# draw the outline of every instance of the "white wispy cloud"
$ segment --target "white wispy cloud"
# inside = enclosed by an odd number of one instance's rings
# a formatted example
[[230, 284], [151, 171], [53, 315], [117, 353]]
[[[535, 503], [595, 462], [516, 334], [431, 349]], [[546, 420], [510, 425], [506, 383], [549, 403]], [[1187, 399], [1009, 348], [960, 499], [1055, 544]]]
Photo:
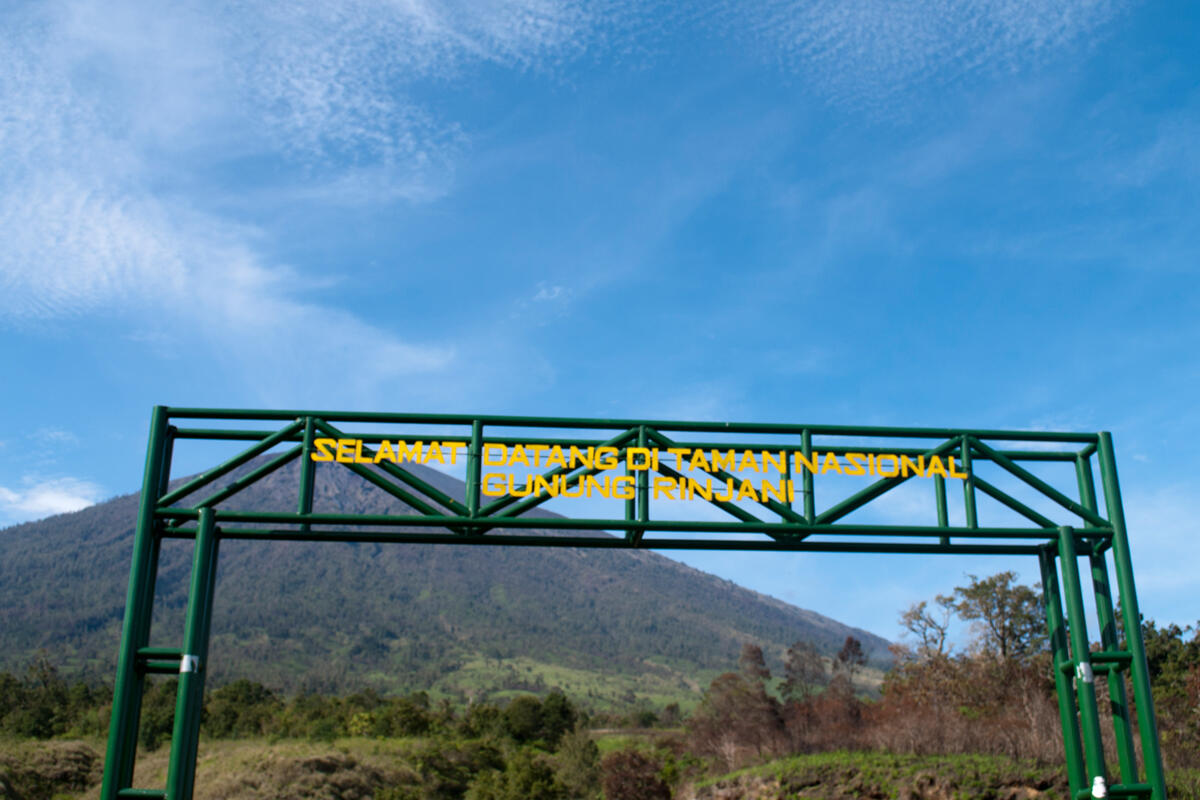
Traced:
[[[333, 5], [317, 2], [160, 6], [139, 0], [70, 1], [8, 6], [0, 14], [0, 241], [0, 323], [22, 325], [84, 315], [149, 319], [125, 338], [162, 350], [205, 344], [261, 382], [286, 381], [303, 362], [310, 383], [336, 376], [323, 373], [350, 356], [361, 366], [348, 377], [347, 393], [365, 391], [406, 375], [444, 369], [456, 358], [453, 345], [407, 341], [375, 323], [313, 297], [314, 282], [268, 257], [269, 233], [241, 222], [207, 196], [231, 191], [210, 174], [246, 157], [285, 165], [286, 183], [267, 192], [306, 202], [362, 203], [428, 199], [445, 192], [465, 137], [453, 121], [442, 121], [409, 98], [413, 82], [448, 80], [467, 65], [483, 61], [528, 70], [587, 47], [596, 28], [587, 13], [566, 2], [510, 0], [469, 4], [395, 3], [372, 0]], [[275, 376], [260, 373], [266, 363], [278, 364]]]
[[565, 302], [570, 300], [572, 292], [569, 288], [559, 285], [548, 286], [545, 282], [539, 282], [538, 286], [538, 290], [532, 298], [533, 302]]
[[832, 102], [854, 106], [891, 105], [897, 97], [919, 85], [944, 86], [971, 76], [1014, 73], [1085, 42], [1114, 18], [1125, 4], [1117, 0], [938, 0], [916, 3], [901, 0], [816, 0], [802, 4], [781, 0], [771, 0], [750, 6], [725, 4], [722, 25], [747, 31], [764, 54]]
[[78, 510], [94, 504], [103, 497], [103, 489], [95, 483], [68, 477], [52, 479], [26, 478], [22, 486], [15, 488], [0, 487], [0, 520], [10, 524]]
[[[165, 352], [202, 341], [248, 371], [267, 353], [316, 365], [349, 352], [368, 365], [354, 379], [373, 386], [406, 374], [446, 369], [457, 353], [450, 343], [410, 341], [316, 297], [310, 282], [270, 257], [271, 233], [243, 223], [230, 211], [232, 195], [347, 205], [432, 199], [449, 191], [470, 134], [422, 102], [423, 93], [455, 81], [480, 64], [517, 71], [551, 71], [587, 52], [604, 49], [616, 59], [636, 38], [661, 36], [664, 18], [681, 21], [680, 13], [624, 0], [489, 0], [445, 3], [361, 0], [345, 3], [180, 3], [162, 6], [143, 0], [55, 0], [0, 8], [0, 275], [0, 323], [19, 324], [85, 315], [117, 316], [170, 307], [178, 322], [139, 327], [125, 338]], [[879, 96], [893, 86], [974, 70], [1004, 69], [1080, 40], [1114, 16], [1116, 2], [1014, 0], [1000, 5], [946, 0], [921, 7], [861, 0], [851, 3], [717, 5], [771, 50], [833, 100]], [[548, 284], [541, 299], [561, 302], [586, 292], [586, 285], [552, 297], [559, 284]], [[264, 177], [234, 179], [243, 163], [258, 164]]]
[[41, 40], [51, 60], [87, 72], [79, 90], [115, 103], [114, 117], [124, 117], [123, 133], [144, 143], [182, 136], [188, 146], [222, 145], [242, 150], [263, 149], [297, 159], [317, 171], [328, 158], [346, 159], [355, 167], [373, 164], [411, 170], [445, 156], [446, 134], [454, 123], [441, 123], [410, 97], [414, 82], [451, 79], [466, 67], [482, 62], [532, 70], [586, 48], [597, 34], [605, 9], [588, 10], [558, 0], [496, 0], [462, 3], [399, 2], [364, 0], [333, 4], [308, 1], [286, 3], [184, 2], [165, 7], [142, 0], [121, 0], [115, 3], [78, 0], [27, 7], [25, 28]]
[[32, 438], [61, 447], [69, 447], [76, 446], [80, 443], [80, 439], [73, 432], [61, 428], [49, 427], [44, 427], [39, 429], [33, 434]]

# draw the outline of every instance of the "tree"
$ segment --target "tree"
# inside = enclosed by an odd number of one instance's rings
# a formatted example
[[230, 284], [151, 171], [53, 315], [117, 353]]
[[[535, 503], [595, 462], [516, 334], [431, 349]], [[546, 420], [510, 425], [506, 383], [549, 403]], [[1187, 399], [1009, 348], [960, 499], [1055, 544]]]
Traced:
[[852, 688], [855, 674], [866, 664], [866, 658], [860, 641], [852, 636], [847, 636], [842, 647], [834, 659], [834, 672], [843, 675]]
[[546, 697], [541, 706], [542, 736], [548, 745], [552, 747], [556, 746], [564, 734], [574, 728], [577, 720], [577, 713], [574, 707], [561, 690], [555, 689]]
[[148, 751], [156, 749], [164, 740], [168, 740], [172, 734], [178, 686], [178, 679], [170, 678], [165, 681], [151, 685], [144, 693], [142, 702], [139, 741]]
[[[1196, 629], [1169, 624], [1159, 628], [1153, 620], [1146, 620], [1142, 626], [1153, 697], [1155, 701], [1161, 738], [1165, 756], [1173, 766], [1200, 767], [1200, 700], [1200, 624]], [[1187, 632], [1192, 634], [1190, 641], [1184, 639]]]
[[566, 791], [558, 781], [552, 769], [542, 760], [526, 749], [520, 749], [508, 760], [503, 771], [489, 770], [478, 776], [470, 786], [465, 795], [466, 800], [565, 800]]
[[408, 696], [393, 698], [373, 713], [374, 719], [373, 734], [384, 736], [413, 736], [426, 734], [432, 728], [432, 716], [428, 709], [428, 698], [424, 693], [420, 692]]
[[797, 641], [787, 651], [784, 666], [784, 679], [780, 685], [780, 692], [785, 701], [806, 701], [814, 695], [818, 686], [824, 682], [825, 674], [824, 661], [817, 649], [811, 642]]
[[471, 737], [482, 737], [486, 735], [503, 735], [505, 731], [504, 716], [503, 711], [494, 704], [483, 702], [476, 702], [468, 706], [458, 725], [459, 731], [464, 735]]
[[502, 713], [503, 728], [515, 741], [522, 743], [541, 742], [552, 748], [556, 746], [563, 734], [575, 728], [579, 713], [561, 691], [556, 689], [547, 696], [544, 702], [532, 695], [523, 695], [512, 700]]
[[522, 695], [512, 700], [506, 708], [503, 715], [505, 728], [511, 737], [518, 742], [530, 742], [538, 738], [543, 732], [542, 706], [538, 698], [530, 695]]
[[70, 697], [67, 684], [60, 676], [45, 651], [41, 651], [30, 664], [23, 682], [5, 672], [0, 679], [0, 729], [23, 736], [48, 738], [64, 731], [68, 721]]
[[1031, 587], [1014, 583], [1017, 575], [1009, 570], [983, 579], [968, 574], [969, 585], [955, 588], [955, 610], [965, 620], [975, 621], [978, 634], [977, 645], [981, 651], [992, 654], [1002, 662], [1023, 661], [1046, 648], [1047, 640], [1040, 596], [1040, 584]]
[[244, 679], [240, 679], [212, 692], [206, 700], [204, 712], [204, 726], [206, 734], [221, 738], [239, 736], [257, 736], [266, 734], [273, 718], [282, 705], [269, 689], [261, 684]]
[[749, 679], [738, 673], [724, 673], [713, 681], [689, 723], [690, 734], [695, 747], [702, 753], [714, 755], [722, 759], [728, 768], [734, 768], [739, 760], [739, 752], [751, 748], [759, 755], [778, 751], [786, 740], [786, 732], [778, 701], [767, 694], [764, 682]]
[[579, 726], [574, 731], [563, 736], [556, 757], [558, 779], [572, 797], [583, 798], [592, 797], [599, 786], [600, 772], [600, 757], [598, 747], [586, 728]]
[[930, 611], [926, 600], [913, 605], [901, 615], [901, 624], [919, 640], [918, 653], [919, 657], [941, 656], [947, 654], [947, 638], [950, 619], [955, 607], [955, 597], [946, 595], [937, 595], [935, 601], [938, 607], [938, 611]]
[[743, 644], [742, 650], [738, 662], [740, 672], [749, 680], [762, 681], [770, 679], [770, 672], [765, 663], [763, 652], [761, 647], [748, 642]]

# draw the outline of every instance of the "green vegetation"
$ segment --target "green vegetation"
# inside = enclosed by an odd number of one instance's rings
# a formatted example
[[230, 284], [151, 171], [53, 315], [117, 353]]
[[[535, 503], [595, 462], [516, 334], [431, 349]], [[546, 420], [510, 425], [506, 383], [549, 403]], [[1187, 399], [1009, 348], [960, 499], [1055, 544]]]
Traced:
[[[1001, 798], [1039, 797], [1048, 800], [1068, 800], [1067, 778], [1060, 767], [1002, 756], [971, 754], [943, 755], [922, 755], [861, 751], [836, 751], [792, 756], [720, 775], [703, 778], [694, 784], [696, 800], [742, 797], [819, 800], [826, 798], [837, 800], [853, 797], [872, 798], [935, 797], [950, 800], [997, 800]], [[1168, 797], [1182, 799], [1200, 797], [1200, 770], [1175, 770], [1167, 775]]]
[[[257, 684], [241, 680], [213, 692], [207, 699], [203, 728], [204, 741], [198, 766], [199, 797], [307, 797], [306, 789], [325, 783], [354, 788], [346, 796], [373, 796], [387, 800], [435, 800], [466, 797], [479, 800], [591, 798], [598, 794], [600, 753], [580, 724], [580, 712], [560, 691], [541, 698], [525, 694], [502, 706], [480, 703], [458, 712], [447, 703], [431, 703], [425, 692], [385, 699], [369, 691], [340, 698], [303, 694], [285, 701]], [[28, 741], [5, 740], [0, 746], [0, 797], [43, 798], [92, 787], [98, 776], [99, 738], [94, 749], [82, 743], [40, 748]], [[135, 779], [146, 785], [162, 785], [165, 780], [167, 747], [161, 746], [170, 734], [170, 717], [160, 713], [174, 682], [165, 680], [146, 694], [141, 733], [142, 754]], [[278, 794], [258, 795], [247, 790], [267, 784], [276, 785]], [[65, 751], [79, 768], [63, 770]], [[53, 778], [60, 773], [70, 777], [64, 782]]]
[[39, 657], [29, 666], [23, 679], [6, 672], [0, 674], [0, 735], [19, 738], [46, 739], [57, 736], [74, 737], [101, 736], [106, 733], [111, 692], [107, 689], [93, 687], [81, 682], [70, 685], [60, 677], [54, 666], [44, 657]]
[[[901, 621], [916, 638], [915, 647], [889, 647], [896, 663], [885, 676], [878, 668], [881, 642], [814, 614], [767, 599], [648, 552], [228, 541], [223, 549], [220, 592], [201, 720], [200, 798], [376, 797], [385, 800], [638, 800], [741, 797], [1010, 798], [1065, 795], [1061, 736], [1038, 591], [1007, 572], [979, 579], [904, 611]], [[0, 667], [11, 666], [45, 646], [23, 675], [0, 674], [0, 797], [33, 800], [94, 793], [110, 692], [83, 679], [110, 674], [120, 611], [121, 578], [136, 497], [125, 497], [82, 512], [15, 528], [0, 538], [0, 620], [6, 627]], [[1172, 791], [1187, 796], [1200, 789], [1200, 634], [1146, 621], [1144, 631]], [[142, 700], [136, 785], [162, 786], [178, 688], [175, 679], [153, 679]], [[181, 629], [191, 545], [168, 539], [158, 571], [153, 645], [174, 643]], [[394, 498], [337, 470], [319, 472], [316, 502], [363, 514], [406, 513]], [[295, 477], [286, 470], [250, 488], [241, 499], [252, 508], [273, 508], [288, 501]], [[953, 615], [976, 630], [969, 647], [955, 653], [946, 635]], [[423, 478], [461, 497], [462, 483], [426, 470]], [[736, 671], [719, 672], [741, 647]]]
[[[674, 764], [667, 744], [648, 750], [617, 750], [613, 758], [598, 759], [591, 737], [570, 733], [555, 754], [528, 747], [506, 749], [504, 743], [446, 737], [387, 739], [347, 737], [328, 742], [250, 739], [204, 741], [201, 747], [196, 800], [248, 800], [267, 797], [289, 800], [311, 797], [374, 797], [380, 800], [459, 798], [485, 800], [534, 797], [638, 800], [686, 796], [707, 800], [750, 797], [778, 799], [939, 797], [949, 800], [993, 800], [1010, 797], [1041, 797], [1047, 800], [1066, 800], [1064, 775], [1057, 765], [978, 755], [922, 755], [840, 751], [795, 755], [722, 774], [703, 775], [696, 763]], [[0, 741], [0, 788], [1, 796], [38, 800], [97, 797], [103, 741]], [[138, 785], [163, 785], [166, 772], [166, 748], [159, 748], [138, 761]], [[1200, 797], [1200, 770], [1181, 770], [1169, 774], [1168, 789], [1171, 798]], [[592, 746], [591, 752], [568, 753], [568, 738]]]
[[[1183, 629], [1173, 624], [1160, 629], [1151, 621], [1142, 625], [1157, 714], [1164, 750], [1171, 765], [1189, 767], [1200, 770], [1200, 627]], [[1196, 792], [1191, 796], [1200, 797], [1200, 781]], [[1185, 639], [1185, 633], [1192, 633], [1190, 641]]]
[[1060, 768], [998, 756], [971, 754], [940, 756], [897, 755], [888, 753], [837, 751], [793, 756], [699, 781], [697, 798], [717, 796], [717, 790], [737, 787], [747, 791], [771, 788], [775, 793], [760, 796], [787, 798], [860, 797], [897, 798], [917, 790], [919, 796], [933, 796], [956, 800], [968, 800], [1022, 795], [1016, 793], [1006, 794], [1006, 790], [1031, 789], [1064, 799], [1068, 794], [1065, 775]]
[[[915, 647], [894, 647], [895, 666], [879, 681], [861, 641], [848, 633], [832, 645], [800, 640], [785, 648], [772, 640], [743, 638], [736, 671], [719, 673], [707, 664], [731, 665], [735, 658], [670, 645], [651, 662], [618, 656], [600, 665], [588, 649], [606, 641], [633, 649], [654, 638], [655, 618], [573, 614], [570, 602], [552, 622], [511, 605], [527, 588], [517, 563], [477, 580], [465, 576], [479, 565], [423, 563], [440, 577], [459, 581], [455, 601], [487, 594], [486, 616], [503, 629], [524, 630], [515, 649], [468, 630], [483, 623], [463, 624], [394, 609], [393, 616], [443, 629], [394, 636], [385, 651], [406, 651], [425, 687], [416, 692], [354, 643], [354, 636], [377, 636], [342, 625], [320, 680], [297, 654], [305, 636], [318, 637], [322, 626], [296, 616], [282, 656], [285, 666], [307, 676], [298, 686], [215, 676], [204, 699], [197, 798], [375, 797], [390, 800], [633, 800], [765, 798], [930, 797], [960, 800], [1066, 796], [1059, 719], [1034, 588], [1017, 585], [1011, 572], [980, 579], [905, 611], [900, 620], [915, 635]], [[104, 687], [66, 679], [43, 652], [19, 675], [0, 673], [0, 797], [47, 800], [60, 796], [95, 797], [109, 695]], [[1200, 633], [1147, 621], [1143, 627], [1172, 797], [1200, 797]], [[163, 785], [175, 706], [175, 680], [151, 680], [143, 701], [137, 786]], [[612, 594], [626, 593], [679, 574], [641, 553], [626, 554], [644, 571], [638, 581], [613, 582]], [[345, 684], [344, 664], [351, 660], [379, 671], [371, 686], [335, 693], [324, 687]], [[953, 614], [975, 625], [975, 641], [956, 653], [944, 635]], [[607, 581], [599, 566], [573, 564], [575, 580]], [[337, 569], [338, 560], [310, 563], [305, 550], [288, 567]], [[539, 642], [558, 635], [584, 649], [572, 654]], [[446, 588], [430, 582], [408, 601], [417, 605]], [[605, 599], [607, 590], [592, 592], [592, 604], [631, 602], [627, 598]], [[441, 662], [454, 668], [434, 675], [431, 666]], [[251, 602], [238, 613], [265, 613]], [[438, 644], [422, 651], [422, 635]]]
[[[779, 665], [790, 642], [804, 638], [830, 658], [848, 635], [856, 636], [881, 668], [888, 642], [821, 616], [754, 593], [651, 552], [486, 547], [226, 541], [222, 544], [208, 677], [210, 687], [249, 677], [283, 692], [343, 693], [368, 688], [387, 694], [424, 690], [459, 704], [560, 688], [586, 705], [597, 707], [695, 705], [703, 686], [735, 659], [744, 640], [760, 643], [770, 664]], [[90, 681], [113, 679], [138, 496], [128, 495], [76, 512], [6, 529], [0, 539], [0, 670], [19, 671], [42, 649], [65, 677]], [[164, 541], [159, 567], [151, 645], [179, 646], [192, 552], [189, 541]], [[316, 510], [405, 514], [404, 504], [344, 469], [317, 469]], [[295, 506], [294, 463], [238, 495], [240, 503], [260, 509]], [[450, 494], [463, 497], [462, 482], [418, 465], [411, 468]]]
[[645, 661], [640, 672], [616, 672], [579, 668], [522, 657], [495, 659], [477, 657], [460, 662], [458, 669], [434, 682], [428, 691], [434, 696], [456, 698], [487, 698], [498, 700], [528, 692], [543, 692], [554, 686], [585, 705], [596, 708], [622, 708], [642, 705], [651, 708], [663, 708], [673, 703], [689, 710], [698, 703], [702, 686], [718, 674], [718, 670], [697, 670], [690, 673]]
[[6, 800], [48, 800], [52, 798], [75, 797], [99, 785], [102, 771], [101, 741], [58, 741], [16, 740], [0, 737], [0, 796]]
[[[859, 663], [855, 642], [847, 641], [830, 663], [799, 642], [790, 649], [782, 679], [774, 680], [757, 645], [745, 645], [736, 671], [715, 678], [690, 716], [675, 707], [589, 714], [559, 690], [461, 706], [423, 692], [385, 696], [369, 689], [340, 697], [307, 693], [284, 696], [248, 680], [235, 681], [206, 694], [197, 798], [377, 797], [386, 800], [599, 800], [656, 800], [687, 795], [703, 800], [758, 798], [934, 797], [960, 800], [1065, 796], [1064, 772], [1051, 691], [1039, 654], [1004, 659], [980, 642], [960, 656], [935, 649], [908, 653], [888, 678], [878, 701], [852, 692], [850, 678]], [[37, 659], [21, 678], [0, 673], [6, 703], [0, 716], [0, 795], [34, 800], [96, 796], [107, 693], [63, 680], [45, 659]], [[1200, 769], [1196, 769], [1194, 706], [1200, 697], [1200, 638], [1174, 626], [1161, 629], [1150, 622], [1144, 627], [1161, 715], [1170, 797], [1200, 797]], [[138, 785], [163, 784], [174, 701], [174, 680], [155, 682], [144, 698]]]

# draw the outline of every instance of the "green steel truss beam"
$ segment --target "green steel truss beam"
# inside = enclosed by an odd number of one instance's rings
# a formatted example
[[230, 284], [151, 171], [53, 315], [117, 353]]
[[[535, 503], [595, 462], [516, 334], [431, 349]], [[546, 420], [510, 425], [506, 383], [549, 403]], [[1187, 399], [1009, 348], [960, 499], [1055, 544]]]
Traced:
[[[245, 451], [161, 498], [156, 514], [161, 519], [180, 521], [182, 508], [172, 503], [282, 443], [298, 442], [305, 457], [295, 513], [254, 519], [234, 509], [218, 508], [218, 521], [269, 523], [278, 537], [309, 532], [313, 525], [400, 525], [441, 528], [458, 537], [515, 527], [573, 528], [601, 531], [625, 530], [630, 544], [648, 546], [647, 532], [706, 533], [717, 543], [722, 535], [758, 533], [786, 543], [813, 535], [910, 536], [924, 532], [953, 548], [953, 538], [1021, 537], [1052, 541], [1055, 527], [1085, 517], [1098, 537], [1111, 535], [1102, 517], [1063, 495], [1017, 462], [1078, 461], [1083, 448], [1097, 449], [1095, 434], [828, 426], [766, 425], [619, 420], [318, 412], [227, 412], [209, 409], [171, 409], [170, 419], [234, 420], [240, 423], [270, 420], [288, 423], [280, 430], [172, 428], [172, 440], [217, 439], [255, 442]], [[489, 444], [532, 444], [586, 447], [616, 447], [622, 457], [634, 443], [662, 448], [767, 450], [785, 453], [790, 479], [792, 453], [866, 453], [932, 457], [961, 453], [964, 461], [992, 462], [1074, 514], [1070, 519], [1053, 520], [977, 475], [964, 482], [965, 525], [950, 525], [943, 478], [935, 478], [936, 524], [919, 528], [883, 524], [847, 525], [839, 521], [913, 478], [905, 475], [882, 479], [818, 511], [813, 475], [807, 469], [794, 484], [804, 505], [803, 513], [771, 497], [741, 503], [712, 499], [703, 501], [731, 516], [728, 522], [698, 523], [660, 518], [644, 472], [638, 476], [635, 495], [623, 517], [577, 520], [561, 524], [521, 516], [551, 499], [546, 493], [520, 498], [509, 496], [481, 502], [479, 449]], [[307, 459], [314, 434], [362, 440], [368, 458], [375, 453], [369, 445], [391, 439], [455, 442], [468, 446], [468, 493], [464, 504], [395, 464], [340, 464], [410, 506], [418, 514], [380, 520], [355, 515], [332, 518], [311, 512], [312, 463]], [[974, 495], [976, 488], [1034, 524], [1029, 529], [979, 526]], [[213, 496], [222, 500], [293, 457], [299, 451], [289, 451]], [[572, 490], [599, 468], [559, 467], [540, 473], [545, 480], [561, 477]], [[722, 482], [736, 478], [722, 468], [701, 469], [687, 476], [663, 463], [654, 474], [678, 480], [705, 475]], [[986, 445], [984, 439], [996, 442], [1022, 441], [1058, 444], [1065, 449], [1004, 450]], [[738, 433], [737, 441], [684, 441], [679, 433]], [[405, 425], [404, 432], [347, 431], [334, 424]], [[609, 437], [589, 439], [545, 434], [584, 429], [614, 431]], [[941, 439], [935, 446], [888, 446], [872, 439], [902, 441], [921, 438]], [[435, 433], [411, 431], [413, 425], [463, 429]], [[761, 508], [768, 516], [755, 515], [747, 506]], [[513, 428], [530, 430], [530, 437], [512, 432]], [[192, 508], [216, 504], [212, 497]], [[814, 435], [824, 440], [814, 446]]]
[[[795, 512], [788, 506], [776, 500], [770, 498], [758, 501], [760, 505], [777, 514], [784, 520], [795, 524], [807, 526], [808, 522], [802, 515]], [[645, 437], [662, 447], [671, 448], [677, 448], [681, 445], [664, 435], [648, 429]], [[757, 521], [753, 515], [744, 516], [733, 509], [742, 510], [736, 505], [717, 500], [709, 502], [736, 517], [748, 522]], [[721, 480], [736, 480], [735, 476], [724, 470], [717, 468], [706, 470], [702, 469], [701, 472]], [[679, 473], [668, 468], [658, 470], [665, 476], [678, 478], [683, 476]]]
[[[511, 496], [502, 497], [487, 504], [479, 511], [483, 515], [516, 516], [551, 499], [546, 495], [537, 495], [520, 500]], [[568, 483], [573, 487], [586, 476], [594, 475], [602, 470], [594, 467], [586, 469], [581, 468], [573, 470], [569, 467], [557, 467], [541, 475], [548, 480], [560, 475], [567, 475]], [[602, 447], [615, 447], [623, 460], [628, 443], [638, 435], [636, 430], [627, 430], [609, 439], [589, 446]], [[480, 444], [494, 443], [490, 438]], [[516, 445], [521, 442], [511, 442]]]
[[[230, 410], [156, 407], [152, 415], [101, 798], [152, 797], [188, 800], [192, 794], [219, 540], [224, 539], [394, 542], [496, 546], [1035, 556], [1039, 561], [1072, 797], [1166, 797], [1127, 536], [1110, 434], [917, 428], [311, 411]], [[651, 478], [737, 480], [719, 465], [682, 472], [665, 463], [632, 474], [634, 489], [617, 517], [526, 515], [551, 499], [548, 495], [483, 497], [484, 451], [488, 444], [614, 448], [622, 461], [632, 447], [770, 451], [787, 454], [781, 478], [795, 486], [786, 502], [766, 496], [740, 501], [700, 497], [700, 504], [722, 511], [723, 519], [680, 519], [652, 491]], [[847, 495], [834, 489], [838, 477], [793, 469], [793, 453], [813, 464], [814, 453], [958, 457], [967, 478], [932, 477], [931, 525], [907, 525], [851, 518], [914, 477], [902, 474], [879, 479]], [[147, 674], [179, 674], [180, 680], [166, 789], [132, 787], [142, 692]], [[147, 646], [159, 550], [165, 537], [193, 540], [193, 568], [183, 641], [179, 648]], [[465, 449], [466, 496], [459, 500], [393, 462], [372, 463], [381, 441], [455, 442]], [[393, 514], [343, 514], [313, 510], [317, 467], [345, 468], [405, 504], [409, 510]], [[176, 444], [189, 441], [222, 441], [245, 444], [238, 454], [172, 489], [169, 482]], [[239, 507], [242, 492], [298, 457], [296, 502], [286, 510]], [[319, 437], [359, 440], [369, 463], [313, 462]], [[1078, 558], [1087, 558], [1100, 632], [1100, 651], [1090, 650]], [[528, 473], [574, 490], [602, 468], [570, 465]], [[1075, 498], [1037, 473], [1039, 464], [1072, 464], [1076, 477]], [[979, 493], [1016, 515], [1020, 524], [980, 523]], [[1100, 729], [1107, 720], [1113, 727], [1120, 781], [1108, 774]], [[990, 464], [1004, 480], [1039, 498], [1038, 509], [975, 471]], [[1119, 641], [1107, 562], [1112, 558], [1127, 641]], [[958, 479], [964, 486], [960, 522], [953, 522], [947, 482]], [[1098, 704], [1093, 677], [1099, 673], [1107, 684], [1107, 703]], [[1093, 466], [1099, 470], [1102, 497], [1097, 497]], [[180, 426], [206, 420], [217, 427]]]

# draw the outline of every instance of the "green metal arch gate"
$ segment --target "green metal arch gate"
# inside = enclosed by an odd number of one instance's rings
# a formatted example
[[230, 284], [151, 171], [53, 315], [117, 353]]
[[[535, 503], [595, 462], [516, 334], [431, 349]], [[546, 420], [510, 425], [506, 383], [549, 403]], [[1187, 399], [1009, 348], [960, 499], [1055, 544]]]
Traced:
[[[1144, 797], [1165, 800], [1165, 785], [1112, 438], [1107, 434], [487, 416], [158, 408], [153, 411], [119, 656], [101, 798], [188, 798], [192, 797], [218, 547], [221, 539], [410, 542], [494, 545], [888, 553], [1030, 555], [1039, 560], [1070, 785], [1074, 797]], [[555, 519], [521, 516], [547, 499], [546, 495], [492, 499], [481, 491], [484, 447], [515, 444], [613, 448], [624, 458], [634, 448], [766, 450], [788, 453], [783, 466], [789, 482], [793, 454], [809, 463], [822, 453], [921, 458], [957, 458], [962, 471], [962, 524], [951, 524], [946, 476], [931, 476], [934, 525], [865, 524], [844, 519], [913, 478], [906, 473], [887, 475], [821, 509], [811, 468], [797, 477], [801, 507], [767, 495], [748, 504], [710, 499], [729, 519], [693, 520], [652, 513], [649, 469], [630, 474], [631, 491], [619, 518]], [[417, 514], [376, 515], [313, 513], [313, 490], [320, 439], [359, 441], [356, 457], [334, 462], [406, 503]], [[178, 674], [179, 686], [166, 789], [132, 788], [141, 700], [147, 674]], [[194, 539], [190, 592], [181, 647], [150, 647], [149, 632], [160, 544], [166, 538]], [[467, 496], [462, 502], [389, 461], [371, 460], [398, 428], [408, 441], [458, 442], [466, 458]], [[169, 487], [174, 444], [190, 440], [243, 442], [247, 449], [178, 488]], [[295, 459], [300, 459], [296, 508], [285, 512], [237, 509], [237, 493]], [[1104, 761], [1096, 674], [1104, 676], [1119, 762], [1115, 772]], [[1102, 649], [1089, 650], [1079, 558], [1087, 557]], [[981, 494], [1018, 516], [1020, 524], [990, 527], [978, 523]], [[1050, 462], [1070, 465], [1078, 484], [1070, 497], [1036, 472]], [[975, 472], [983, 464], [1052, 510], [1044, 513]], [[1108, 569], [1108, 553], [1114, 564], [1127, 642], [1119, 643]], [[544, 476], [577, 488], [595, 469], [557, 467]], [[707, 464], [704, 473], [722, 481], [731, 478], [726, 470]], [[1137, 713], [1132, 715], [1126, 694], [1125, 674], [1132, 686]], [[655, 473], [679, 480], [682, 474], [662, 463]], [[1098, 504], [1093, 465], [1098, 465], [1103, 505]], [[1142, 753], [1140, 769], [1134, 744], [1134, 716]], [[509, 529], [545, 529], [537, 535], [505, 533]], [[222, 427], [185, 427], [209, 421]]]

